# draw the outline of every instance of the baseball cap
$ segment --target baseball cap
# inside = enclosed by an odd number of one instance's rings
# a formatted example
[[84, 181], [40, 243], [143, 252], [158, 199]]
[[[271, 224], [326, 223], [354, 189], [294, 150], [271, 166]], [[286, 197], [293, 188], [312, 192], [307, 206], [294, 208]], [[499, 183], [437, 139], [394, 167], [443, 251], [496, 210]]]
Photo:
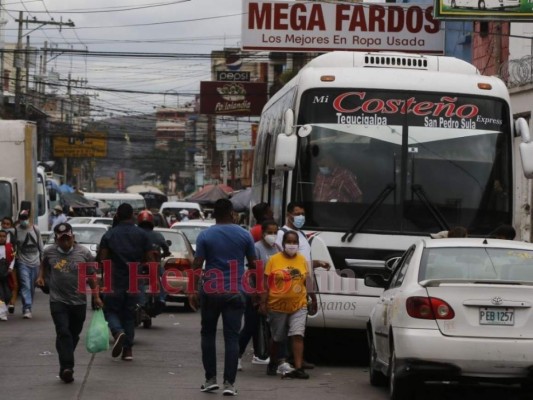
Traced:
[[61, 223], [54, 227], [55, 238], [59, 238], [65, 235], [69, 236], [73, 236], [72, 227], [70, 224], [66, 223]]
[[26, 210], [21, 210], [19, 214], [19, 219], [23, 219], [22, 220], [30, 218], [29, 217], [29, 211], [25, 209]]
[[62, 212], [63, 211], [63, 207], [62, 209], [61, 204], [60, 206], [59, 204], [55, 206], [54, 209], [54, 210]]

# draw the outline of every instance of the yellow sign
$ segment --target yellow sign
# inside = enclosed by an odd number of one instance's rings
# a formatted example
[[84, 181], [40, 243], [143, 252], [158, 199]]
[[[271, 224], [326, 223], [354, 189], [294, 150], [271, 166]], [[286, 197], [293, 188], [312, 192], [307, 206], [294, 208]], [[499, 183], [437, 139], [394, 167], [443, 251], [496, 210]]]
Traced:
[[107, 157], [107, 134], [103, 132], [86, 132], [76, 136], [61, 136], [53, 138], [53, 153], [54, 157], [78, 158]]

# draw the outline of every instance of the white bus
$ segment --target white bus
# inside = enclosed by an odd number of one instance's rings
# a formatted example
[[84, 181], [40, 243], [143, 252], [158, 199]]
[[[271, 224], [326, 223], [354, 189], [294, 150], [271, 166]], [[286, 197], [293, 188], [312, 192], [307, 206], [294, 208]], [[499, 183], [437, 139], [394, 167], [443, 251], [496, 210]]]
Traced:
[[[262, 112], [254, 158], [253, 197], [255, 203], [265, 201], [271, 204], [278, 222], [285, 221], [287, 203], [301, 202], [306, 210], [305, 232], [312, 233], [312, 258], [329, 261], [334, 267], [329, 272], [319, 269], [315, 270], [318, 292], [319, 312], [308, 320], [308, 328], [365, 329], [369, 314], [381, 291], [364, 285], [365, 274], [380, 272], [387, 275], [386, 261], [400, 254], [419, 238], [456, 226], [466, 227], [471, 236], [486, 236], [501, 224], [513, 224], [513, 123], [508, 92], [503, 82], [497, 78], [480, 75], [475, 67], [461, 60], [450, 57], [392, 53], [333, 52], [319, 56], [311, 61], [266, 104]], [[360, 192], [350, 200], [336, 198], [316, 200], [315, 185], [319, 171], [318, 161], [325, 155], [331, 155], [340, 167], [356, 176]], [[531, 175], [531, 144], [523, 143], [525, 173]], [[524, 119], [516, 123], [518, 131], [529, 142], [529, 130]], [[339, 187], [344, 183], [337, 180], [334, 184]]]
[[498, 9], [502, 10], [506, 8], [511, 8], [520, 7], [520, 0], [448, 0], [443, 4], [446, 4], [453, 8], [476, 8], [480, 10], [491, 10]]
[[139, 194], [127, 193], [106, 193], [86, 192], [82, 195], [88, 199], [95, 200], [99, 200], [104, 202], [111, 207], [110, 211], [114, 213], [120, 204], [124, 203], [128, 203], [132, 206], [135, 213], [138, 213], [146, 208], [146, 204], [145, 200], [143, 196]]

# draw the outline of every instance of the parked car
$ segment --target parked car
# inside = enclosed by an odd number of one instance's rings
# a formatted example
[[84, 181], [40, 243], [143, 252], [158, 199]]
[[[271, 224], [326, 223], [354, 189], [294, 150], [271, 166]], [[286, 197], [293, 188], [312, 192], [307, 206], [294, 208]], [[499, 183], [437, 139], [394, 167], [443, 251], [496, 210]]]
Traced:
[[191, 220], [187, 221], [174, 223], [171, 228], [182, 232], [186, 235], [192, 246], [196, 252], [196, 241], [199, 234], [204, 230], [215, 224], [214, 220], [207, 221], [197, 220]]
[[464, 239], [424, 239], [411, 246], [396, 263], [390, 278], [386, 280], [380, 275], [367, 275], [364, 283], [369, 286], [385, 289], [371, 313], [368, 328], [370, 355], [370, 381], [372, 385], [389, 385], [390, 395], [393, 400], [412, 398], [414, 388], [424, 381], [466, 381], [519, 382], [530, 387], [533, 382], [533, 271], [533, 244], [505, 240], [468, 238]]
[[170, 302], [182, 302], [186, 308], [190, 309], [187, 292], [189, 281], [189, 276], [186, 271], [192, 269], [192, 264], [194, 257], [194, 251], [188, 239], [182, 232], [173, 229], [155, 228], [154, 230], [162, 234], [169, 245], [169, 250], [172, 255], [162, 260], [161, 264], [165, 272], [173, 269], [177, 272], [164, 274], [164, 278], [169, 286], [176, 291], [167, 291], [166, 300]]
[[68, 223], [73, 224], [100, 224], [109, 225], [111, 226], [113, 222], [113, 218], [101, 217], [72, 217], [68, 219]]
[[[84, 246], [90, 250], [92, 255], [96, 258], [96, 256], [101, 239], [110, 227], [109, 225], [97, 224], [73, 224], [69, 222], [72, 227], [76, 242]], [[55, 235], [51, 234], [48, 238], [45, 244], [45, 248], [55, 243]]]

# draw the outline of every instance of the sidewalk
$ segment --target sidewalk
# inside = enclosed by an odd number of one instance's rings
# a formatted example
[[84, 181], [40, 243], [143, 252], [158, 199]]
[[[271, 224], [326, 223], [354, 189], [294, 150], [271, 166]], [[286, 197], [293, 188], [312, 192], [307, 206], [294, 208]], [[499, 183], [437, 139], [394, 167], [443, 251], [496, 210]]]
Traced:
[[[71, 384], [64, 384], [58, 377], [59, 369], [55, 345], [55, 333], [48, 306], [48, 296], [37, 290], [32, 320], [22, 320], [20, 301], [17, 305], [16, 313], [9, 316], [9, 321], [0, 323], [0, 344], [2, 371], [0, 375], [0, 398], [18, 400], [54, 400], [74, 399], [78, 400], [197, 399], [205, 399], [211, 395], [198, 391], [204, 379], [200, 350], [200, 314], [184, 312], [182, 306], [174, 306], [167, 312], [154, 319], [152, 329], [137, 328], [133, 362], [112, 359], [109, 352], [92, 355], [85, 350], [85, 335], [92, 313], [89, 308], [83, 332], [76, 352], [75, 381]], [[238, 373], [236, 385], [240, 398], [299, 400], [321, 399], [329, 393], [334, 393], [335, 400], [352, 399], [357, 395], [358, 388], [353, 386], [353, 377], [366, 374], [361, 370], [349, 368], [323, 367], [310, 371], [311, 379], [307, 381], [282, 380], [278, 377], [266, 377], [264, 365], [251, 365], [249, 353], [244, 362], [244, 371]], [[219, 383], [222, 383], [222, 368], [223, 335], [220, 329], [217, 335], [218, 371]]]

